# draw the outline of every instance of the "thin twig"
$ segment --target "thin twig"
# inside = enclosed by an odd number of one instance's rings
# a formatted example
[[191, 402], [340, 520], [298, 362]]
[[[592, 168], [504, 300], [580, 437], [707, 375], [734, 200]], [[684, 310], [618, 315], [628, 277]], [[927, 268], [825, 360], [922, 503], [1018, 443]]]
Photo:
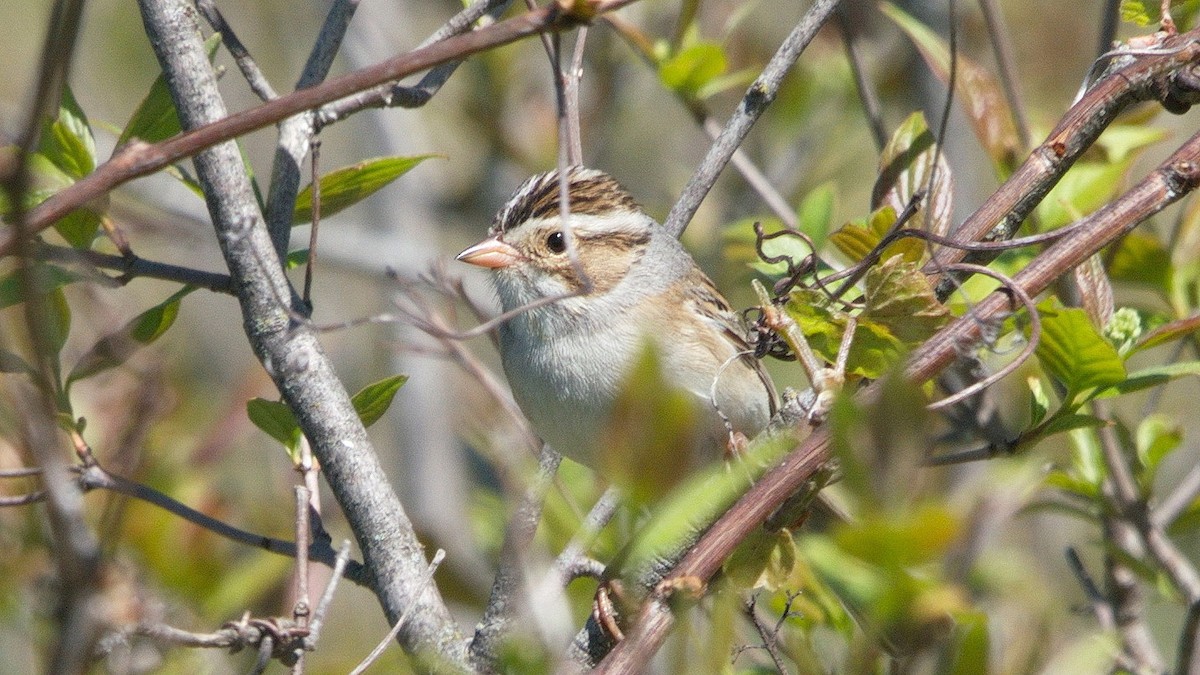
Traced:
[[196, 7], [215, 31], [221, 34], [221, 40], [232, 56], [251, 89], [260, 100], [267, 101], [277, 98], [277, 94], [245, 46], [237, 36], [216, 5], [215, 0], [196, 0]]
[[1016, 64], [1008, 31], [1002, 13], [994, 0], [979, 0], [980, 5], [993, 49], [997, 60], [999, 79], [1010, 109], [1022, 149], [1030, 148], [1032, 141], [1020, 90], [1020, 80], [1017, 76]]
[[305, 639], [309, 649], [315, 649], [320, 636], [320, 631], [323, 626], [326, 615], [331, 604], [339, 581], [342, 577], [350, 560], [350, 540], [343, 540], [336, 557], [333, 572], [328, 582], [313, 614], [309, 629], [309, 636]]
[[1100, 521], [1106, 546], [1104, 558], [1107, 594], [1116, 627], [1122, 637], [1123, 645], [1121, 661], [1128, 663], [1134, 672], [1163, 672], [1164, 661], [1156, 645], [1146, 620], [1146, 602], [1138, 574], [1127, 561], [1145, 559], [1145, 547], [1137, 528], [1130, 520], [1122, 515], [1112, 480], [1106, 478], [1101, 484], [1101, 494], [1109, 506], [1101, 516]]
[[605, 526], [611, 519], [620, 503], [620, 491], [615, 487], [609, 487], [600, 497], [589, 512], [578, 530], [556, 559], [555, 566], [563, 577], [563, 583], [559, 584], [564, 586], [570, 575], [569, 569], [580, 559], [586, 558], [584, 553]]
[[[71, 479], [58, 428], [61, 412], [54, 395], [59, 385], [58, 359], [50, 331], [50, 314], [45, 290], [39, 290], [35, 247], [28, 237], [36, 230], [23, 206], [33, 182], [32, 163], [19, 159], [0, 171], [0, 190], [14, 208], [10, 215], [12, 252], [18, 255], [16, 277], [23, 288], [23, 311], [19, 316], [36, 357], [32, 384], [16, 382], [6, 394], [8, 406], [24, 413], [16, 419], [16, 436], [43, 471], [42, 476], [54, 566], [58, 582], [55, 596], [54, 633], [44, 666], [48, 672], [83, 672], [89, 665], [93, 646], [99, 635], [101, 617], [95, 599], [100, 594], [101, 550], [95, 534], [84, 518], [81, 490]], [[55, 1], [42, 49], [33, 101], [17, 139], [17, 158], [26, 158], [37, 145], [44, 120], [56, 117], [79, 35], [84, 2], [80, 0]]]
[[1194, 465], [1180, 482], [1160, 503], [1153, 511], [1151, 515], [1152, 521], [1156, 527], [1167, 529], [1200, 495], [1200, 465]]
[[8, 496], [0, 497], [0, 507], [8, 507], [21, 506], [44, 501], [47, 495], [46, 490], [37, 490], [32, 492], [20, 495]]
[[843, 39], [847, 57], [871, 135], [875, 143], [877, 151], [882, 151], [886, 145], [888, 138], [884, 125], [881, 106], [873, 86], [867, 77], [861, 55], [858, 49], [858, 30], [851, 19], [849, 5], [840, 5], [836, 12], [836, 16]]
[[313, 307], [311, 297], [311, 292], [317, 254], [318, 230], [321, 216], [320, 211], [321, 201], [319, 165], [321, 144], [319, 139], [313, 139], [310, 144], [311, 160], [311, 210], [312, 214], [308, 253], [308, 258], [305, 271], [302, 300], [311, 314]]
[[[307, 628], [311, 610], [309, 599], [308, 553], [310, 542], [311, 528], [309, 520], [309, 496], [307, 487], [303, 485], [295, 485], [295, 504], [296, 514], [295, 523], [296, 549], [295, 596], [292, 615], [294, 621], [300, 628]], [[297, 646], [294, 655], [296, 660], [292, 671], [297, 675], [303, 673], [305, 649], [303, 644]]]
[[[1120, 633], [1124, 639], [1123, 651], [1117, 655], [1117, 666], [1135, 672], [1162, 672], [1162, 660], [1149, 637], [1142, 615], [1144, 608], [1137, 590], [1135, 578], [1128, 569], [1114, 563], [1112, 556], [1106, 556], [1109, 581], [1114, 587], [1111, 599], [1104, 594], [1086, 569], [1075, 548], [1067, 547], [1066, 554], [1068, 564], [1087, 597], [1093, 613], [1101, 629]], [[1117, 542], [1112, 542], [1116, 547], [1121, 545]]]
[[[1112, 488], [1107, 494], [1121, 518], [1140, 538], [1147, 552], [1174, 587], [1183, 597], [1188, 608], [1187, 625], [1181, 634], [1177, 660], [1177, 672], [1190, 672], [1196, 661], [1197, 631], [1200, 621], [1195, 615], [1200, 609], [1200, 573], [1188, 558], [1149, 517], [1149, 512], [1115, 432], [1110, 425], [1096, 430], [1108, 475], [1105, 483]], [[1106, 401], [1093, 401], [1091, 405], [1098, 417], [1105, 418], [1109, 413]]]
[[1098, 623], [1103, 630], [1116, 630], [1116, 625], [1113, 608], [1085, 567], [1075, 547], [1068, 547], [1065, 553], [1069, 566], [1088, 599]]
[[43, 472], [43, 469], [39, 467], [21, 467], [17, 468], [0, 470], [0, 478], [15, 478], [39, 475]]
[[232, 294], [232, 281], [228, 275], [181, 266], [147, 260], [136, 256], [130, 257], [108, 254], [92, 250], [84, 250], [44, 243], [39, 243], [36, 250], [39, 259], [68, 263], [83, 262], [101, 269], [109, 269], [122, 273], [117, 282], [125, 283], [135, 278], [143, 277], [177, 282], [210, 290], [219, 293]]
[[951, 267], [948, 271], [966, 271], [991, 277], [999, 281], [1003, 289], [1012, 293], [1025, 309], [1030, 328], [1030, 336], [1020, 354], [1014, 359], [988, 377], [978, 381], [946, 397], [927, 406], [931, 410], [937, 410], [948, 407], [968, 398], [985, 389], [1019, 368], [1033, 356], [1041, 336], [1041, 319], [1034, 300], [1007, 276], [990, 268], [963, 263], [959, 263]]
[[[930, 219], [939, 200], [939, 194], [934, 191], [940, 166], [939, 160], [943, 155], [955, 93], [958, 85], [958, 33], [957, 0], [947, 0], [947, 9], [949, 65], [947, 80], [947, 91], [942, 110], [937, 124], [935, 145], [932, 149], [929, 174], [921, 192], [929, 197], [927, 206], [922, 212], [921, 231], [931, 231], [935, 229]], [[931, 257], [931, 261], [936, 261], [936, 257]]]
[[335, 0], [331, 4], [296, 86], [297, 89], [305, 88], [324, 80], [343, 41], [351, 21], [359, 4], [359, 0]]
[[263, 640], [265, 623], [257, 620], [249, 620], [248, 616], [239, 621], [227, 623], [222, 629], [212, 633], [200, 633], [187, 631], [157, 622], [145, 622], [125, 627], [102, 639], [97, 648], [98, 655], [103, 656], [109, 654], [117, 647], [128, 642], [129, 638], [139, 636], [183, 647], [200, 648], [239, 649], [248, 646], [257, 646]]
[[582, 165], [584, 162], [582, 153], [580, 99], [580, 86], [583, 74], [583, 61], [588, 33], [588, 26], [584, 25], [577, 29], [575, 44], [572, 53], [571, 69], [561, 74], [565, 81], [565, 109], [564, 114], [567, 124], [568, 162], [573, 165]]
[[[439, 340], [456, 363], [476, 381], [480, 383], [493, 400], [503, 408], [513, 422], [518, 427], [526, 447], [535, 458], [540, 452], [543, 444], [532, 429], [507, 387], [470, 351], [466, 349], [460, 340], [449, 338], [440, 338], [436, 335], [429, 334]], [[416, 302], [415, 294], [409, 295], [424, 312], [426, 322], [443, 333], [451, 332], [446, 320], [431, 309]]]
[[1175, 672], [1195, 675], [1200, 667], [1200, 654], [1197, 648], [1200, 643], [1200, 602], [1193, 601], [1188, 606], [1183, 627], [1181, 629], [1179, 646]]
[[[293, 222], [294, 206], [300, 187], [301, 168], [317, 133], [316, 115], [310, 111], [284, 119], [279, 125], [265, 212], [268, 231], [280, 262], [286, 259]], [[336, 0], [331, 6], [296, 86], [297, 90], [315, 86], [326, 78], [358, 4], [358, 0]], [[313, 185], [319, 184], [314, 176]]]
[[1101, 11], [1101, 25], [1099, 33], [1096, 54], [1098, 58], [1111, 50], [1115, 41], [1119, 22], [1119, 9], [1122, 0], [1103, 0], [1103, 5]]
[[[281, 555], [296, 557], [296, 543], [244, 531], [193, 509], [152, 488], [109, 473], [97, 465], [81, 470], [78, 481], [82, 490], [104, 489], [126, 495], [149, 503], [230, 540]], [[369, 583], [368, 575], [361, 562], [353, 562], [349, 567], [346, 575], [348, 579], [361, 585]], [[336, 563], [332, 549], [318, 547], [308, 551], [312, 559], [332, 567]]]
[[[383, 652], [394, 640], [408, 618], [413, 608], [411, 606], [401, 614], [396, 623], [370, 654], [351, 671], [349, 675], [361, 675]], [[422, 582], [422, 587], [415, 590], [416, 595], [423, 593], [427, 585], [432, 582], [433, 575], [445, 557], [445, 551], [439, 548], [430, 562]]]
[[[430, 69], [416, 85], [406, 86], [396, 83], [388, 83], [329, 103], [314, 111], [318, 129], [327, 125], [369, 107], [385, 107], [418, 108], [429, 102], [449, 79], [461, 64], [463, 60], [453, 60]], [[512, 0], [475, 0], [444, 24], [441, 28], [419, 45], [418, 49], [426, 47], [444, 39], [467, 32], [485, 16], [495, 20], [506, 10]]]
[[777, 643], [777, 634], [771, 632], [758, 616], [756, 610], [757, 592], [748, 598], [744, 605], [744, 613], [753, 626], [761, 639], [763, 648], [767, 651], [779, 675], [786, 675], [790, 672], [787, 668]]

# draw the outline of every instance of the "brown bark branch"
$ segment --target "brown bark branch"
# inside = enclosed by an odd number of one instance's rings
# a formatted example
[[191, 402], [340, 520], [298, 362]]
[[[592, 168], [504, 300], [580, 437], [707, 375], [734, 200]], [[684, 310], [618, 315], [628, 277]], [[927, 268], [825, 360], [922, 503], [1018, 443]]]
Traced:
[[[542, 32], [562, 30], [579, 24], [589, 18], [565, 12], [556, 2], [539, 9], [479, 30], [446, 39], [423, 48], [402, 54], [377, 64], [280, 97], [257, 107], [221, 117], [154, 145], [134, 141], [118, 150], [113, 157], [87, 176], [52, 196], [27, 214], [25, 224], [29, 235], [45, 229], [76, 208], [135, 178], [147, 175], [217, 144], [276, 123], [291, 116], [381, 84], [394, 81], [437, 65], [510, 43]], [[629, 4], [636, 0], [596, 0], [586, 4], [594, 14], [607, 13]], [[0, 244], [0, 257], [11, 255], [17, 245], [16, 237], [11, 235]]]
[[[1121, 111], [1140, 101], [1195, 97], [1195, 92], [1180, 92], [1175, 80], [1179, 74], [1200, 66], [1200, 28], [1164, 41], [1157, 55], [1127, 56], [1133, 62], [1110, 72], [1090, 88], [1064, 115], [1054, 129], [1007, 181], [955, 230], [954, 237], [962, 241], [1001, 241], [1010, 239], [1033, 210], [1079, 157], [1090, 147]], [[969, 256], [964, 250], [938, 249], [926, 267], [927, 272], [940, 273], [946, 265], [968, 258], [974, 262], [987, 262], [995, 256], [989, 254]], [[948, 297], [955, 287], [952, 280], [942, 279], [937, 288], [939, 297]]]

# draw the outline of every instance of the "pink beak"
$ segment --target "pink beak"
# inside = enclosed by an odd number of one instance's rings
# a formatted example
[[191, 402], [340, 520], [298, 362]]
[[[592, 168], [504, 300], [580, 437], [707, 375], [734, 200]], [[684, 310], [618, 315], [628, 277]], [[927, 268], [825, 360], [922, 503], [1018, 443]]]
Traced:
[[493, 269], [503, 268], [516, 263], [521, 259], [520, 253], [513, 247], [495, 237], [491, 237], [464, 250], [456, 256], [456, 260], [486, 268]]

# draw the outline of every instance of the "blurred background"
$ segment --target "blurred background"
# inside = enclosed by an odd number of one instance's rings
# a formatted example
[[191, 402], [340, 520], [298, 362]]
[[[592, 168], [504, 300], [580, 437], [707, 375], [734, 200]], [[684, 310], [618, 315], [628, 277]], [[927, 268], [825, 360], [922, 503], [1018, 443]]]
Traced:
[[[477, 322], [465, 305], [411, 282], [434, 269], [464, 280], [468, 295], [483, 307], [495, 307], [487, 280], [452, 257], [484, 234], [492, 216], [524, 178], [557, 162], [554, 97], [546, 55], [539, 41], [529, 40], [469, 59], [426, 107], [364, 111], [321, 132], [321, 172], [382, 155], [438, 154], [364, 202], [321, 222], [313, 320], [331, 327], [322, 338], [350, 392], [394, 373], [411, 377], [371, 436], [427, 547], [450, 553], [437, 578], [469, 632], [486, 597], [505, 515], [534, 463], [516, 424], [463, 361], [403, 321], [349, 328], [337, 324], [394, 312], [398, 295], [416, 293], [461, 329]], [[248, 423], [246, 400], [279, 396], [247, 346], [235, 300], [203, 291], [187, 296], [175, 328], [123, 367], [79, 385], [77, 408], [89, 421], [89, 439], [106, 466], [246, 530], [291, 539], [293, 470], [278, 444]], [[1024, 457], [935, 472], [921, 489], [939, 490], [964, 513], [984, 507], [978, 568], [993, 592], [984, 602], [1005, 649], [994, 658], [999, 672], [1052, 669], [1047, 656], [1095, 648], [1095, 625], [1062, 554], [1065, 541], [1086, 548], [1097, 533], [1064, 516], [1026, 510], [1046, 468], [1065, 452], [1050, 443]], [[204, 631], [243, 613], [288, 614], [289, 559], [234, 545], [143, 503], [93, 493], [86, 498], [106, 536], [131, 617], [157, 613], [173, 624]], [[833, 226], [867, 215], [878, 155], [847, 63], [841, 32], [829, 25], [806, 52], [743, 148], [793, 206], [818, 185], [833, 184]], [[589, 31], [581, 93], [583, 155], [587, 163], [611, 173], [658, 219], [664, 216], [710, 144], [685, 105], [613, 29], [601, 24]], [[1033, 138], [1041, 138], [1070, 104], [1097, 51], [1105, 1], [1057, 3], [1009, 0], [1002, 7]], [[92, 124], [102, 159], [159, 71], [133, 2], [89, 2], [69, 81]], [[0, 672], [36, 671], [52, 598], [41, 519], [34, 507], [0, 510]], [[171, 178], [157, 175], [125, 185], [113, 195], [113, 214], [142, 258], [225, 271], [203, 202]], [[847, 1], [847, 13], [889, 133], [915, 109], [937, 121], [946, 94], [901, 32], [870, 3]], [[326, 2], [223, 2], [219, 6], [278, 92], [292, 89], [327, 8]], [[690, 37], [722, 46], [728, 73], [757, 73], [807, 7], [807, 3], [710, 1], [699, 5]], [[735, 171], [727, 170], [688, 229], [683, 241], [738, 308], [751, 305], [750, 269], [728, 251], [728, 227], [770, 214]], [[463, 6], [457, 1], [366, 2], [359, 8], [332, 74], [347, 72], [413, 48]], [[8, 57], [0, 73], [0, 130], [10, 141], [25, 119], [51, 3], [0, 3], [0, 37]], [[76, 313], [66, 359], [176, 290], [170, 283], [139, 279], [120, 289], [77, 284], [68, 291]], [[386, 632], [385, 620], [369, 592], [343, 584], [323, 644], [308, 661], [312, 672], [344, 672]], [[999, 184], [966, 119], [957, 110], [950, 117], [946, 153], [955, 176], [955, 217], [961, 221]], [[225, 672], [245, 670], [249, 656], [144, 646], [113, 656], [106, 667], [122, 672]], [[566, 466], [544, 527], [547, 551], [562, 543], [602, 489], [582, 467]], [[678, 3], [647, 0], [620, 11], [621, 17], [664, 46], [680, 40]], [[976, 3], [959, 3], [960, 51], [990, 69], [996, 64]], [[217, 58], [230, 111], [258, 103], [224, 50]], [[268, 178], [275, 139], [271, 128], [241, 139], [260, 182]], [[719, 123], [734, 108], [748, 80], [735, 78], [734, 84], [702, 101]], [[909, 2], [905, 8], [945, 37], [946, 3]], [[496, 354], [486, 337], [465, 343], [470, 359], [503, 381]], [[1151, 625], [1166, 645], [1178, 631], [1177, 614], [1150, 612]], [[323, 516], [335, 542], [350, 536], [328, 495]], [[806, 386], [798, 368], [771, 364], [778, 386]], [[0, 438], [0, 467], [22, 463], [8, 442]], [[1174, 145], [1153, 146], [1138, 166], [1149, 165]], [[307, 247], [308, 228], [294, 231], [293, 248]], [[1187, 118], [1163, 118], [1160, 127], [1188, 127]], [[594, 589], [581, 581], [574, 594], [587, 599]], [[1021, 401], [1002, 412], [1019, 419]], [[390, 667], [403, 662], [393, 648]], [[1125, 23], [1123, 37], [1140, 31]]]

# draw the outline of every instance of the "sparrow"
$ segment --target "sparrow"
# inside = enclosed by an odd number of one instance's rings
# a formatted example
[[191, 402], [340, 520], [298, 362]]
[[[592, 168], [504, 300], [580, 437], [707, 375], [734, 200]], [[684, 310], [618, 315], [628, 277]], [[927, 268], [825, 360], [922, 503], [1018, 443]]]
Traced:
[[594, 468], [623, 383], [648, 342], [657, 348], [665, 382], [694, 398], [698, 428], [692, 455], [678, 459], [684, 471], [721, 456], [734, 438], [755, 436], [766, 427], [776, 408], [774, 386], [748, 344], [746, 326], [679, 241], [641, 208], [626, 189], [602, 171], [576, 166], [566, 170], [569, 222], [561, 218], [558, 170], [527, 178], [497, 214], [485, 239], [459, 253], [457, 260], [489, 269], [501, 306], [506, 313], [544, 301], [513, 316], [497, 328], [500, 357], [515, 400], [541, 438], [561, 454]]

